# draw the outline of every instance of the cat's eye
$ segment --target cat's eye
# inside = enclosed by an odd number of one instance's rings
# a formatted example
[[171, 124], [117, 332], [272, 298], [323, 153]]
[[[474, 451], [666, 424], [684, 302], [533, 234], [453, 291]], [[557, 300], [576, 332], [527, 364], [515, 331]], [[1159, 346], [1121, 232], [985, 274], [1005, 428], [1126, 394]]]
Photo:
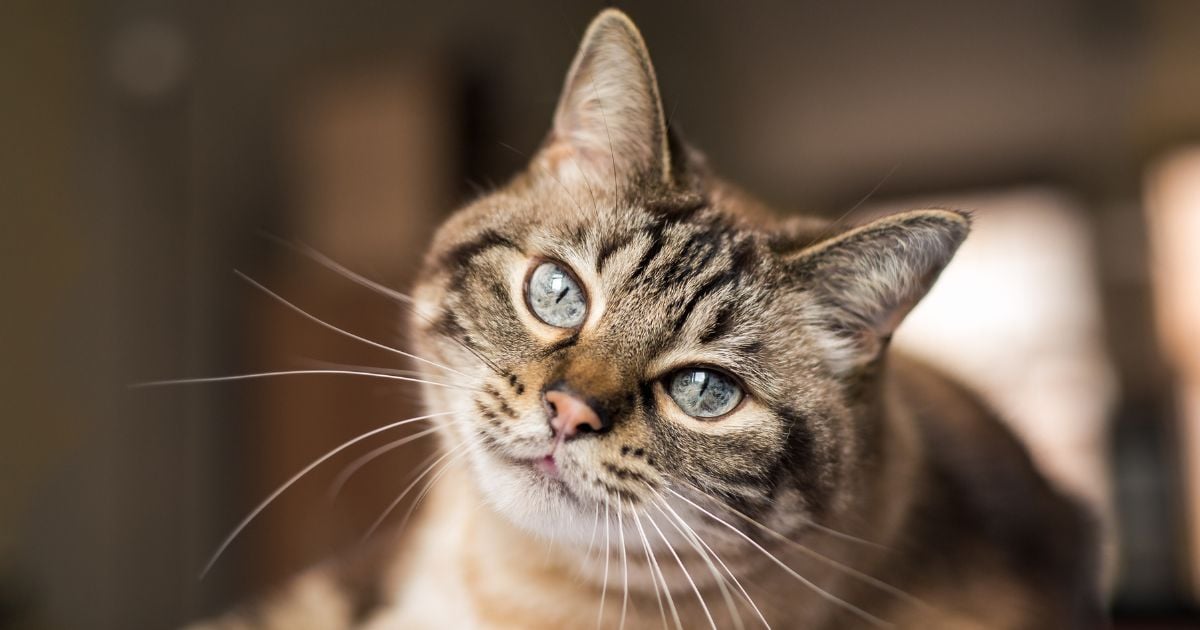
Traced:
[[743, 396], [741, 388], [733, 378], [717, 370], [698, 367], [690, 367], [679, 370], [669, 377], [666, 384], [668, 393], [681, 410], [691, 416], [698, 418], [713, 418], [724, 415], [736, 408]]
[[561, 328], [578, 328], [584, 321], [587, 311], [587, 299], [584, 292], [572, 274], [557, 263], [546, 261], [535, 267], [529, 277], [526, 287], [526, 300], [530, 309], [538, 319], [549, 325]]

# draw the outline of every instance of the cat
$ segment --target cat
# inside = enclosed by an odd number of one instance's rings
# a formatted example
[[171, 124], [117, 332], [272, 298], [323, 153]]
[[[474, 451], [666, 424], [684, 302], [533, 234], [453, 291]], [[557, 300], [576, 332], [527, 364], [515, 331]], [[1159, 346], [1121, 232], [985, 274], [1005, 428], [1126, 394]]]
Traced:
[[970, 231], [970, 215], [949, 209], [917, 209], [849, 228], [812, 219], [776, 220], [764, 206], [711, 173], [703, 158], [668, 127], [646, 45], [630, 18], [612, 8], [595, 17], [572, 64], [546, 140], [522, 174], [454, 214], [437, 232], [416, 288], [409, 326], [425, 380], [426, 405], [440, 431], [439, 477], [403, 548], [390, 543], [310, 569], [265, 602], [202, 627], [335, 628], [946, 628], [1093, 628], [1104, 626], [1091, 517], [1040, 477], [1023, 447], [973, 394], [923, 365], [887, 350], [892, 333], [933, 283]]

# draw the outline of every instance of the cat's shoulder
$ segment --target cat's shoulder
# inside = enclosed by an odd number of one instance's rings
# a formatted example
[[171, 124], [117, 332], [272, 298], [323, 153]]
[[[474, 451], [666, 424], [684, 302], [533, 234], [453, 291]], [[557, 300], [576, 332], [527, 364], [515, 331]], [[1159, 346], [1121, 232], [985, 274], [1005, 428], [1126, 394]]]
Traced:
[[955, 557], [954, 563], [966, 563], [981, 574], [990, 573], [999, 583], [1008, 580], [1026, 592], [1035, 608], [1044, 608], [1044, 613], [1075, 624], [1099, 611], [1096, 583], [1096, 519], [1083, 503], [1055, 487], [1039, 470], [1027, 447], [979, 395], [960, 383], [918, 361], [897, 354], [890, 367], [892, 385], [915, 422], [922, 442], [923, 471], [921, 486], [909, 520], [905, 538], [913, 543], [912, 552], [922, 557], [917, 566], [938, 566], [938, 558]]

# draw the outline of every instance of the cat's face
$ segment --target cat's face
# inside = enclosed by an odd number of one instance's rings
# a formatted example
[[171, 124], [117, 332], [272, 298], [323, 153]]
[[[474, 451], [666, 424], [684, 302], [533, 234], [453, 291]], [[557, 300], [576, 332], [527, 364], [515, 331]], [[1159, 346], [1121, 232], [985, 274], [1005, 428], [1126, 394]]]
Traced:
[[[454, 371], [427, 370], [428, 377], [456, 387], [429, 389], [431, 411], [457, 411], [447, 426], [456, 455], [466, 459], [487, 502], [518, 525], [560, 539], [586, 541], [598, 513], [631, 509], [657, 510], [670, 491], [704, 495], [743, 510], [802, 518], [818, 515], [838, 500], [865, 449], [869, 427], [856, 426], [851, 381], [855, 370], [877, 357], [887, 335], [948, 259], [967, 224], [958, 214], [935, 212], [852, 231], [809, 248], [811, 238], [750, 224], [699, 168], [672, 157], [652, 72], [639, 36], [625, 17], [607, 11], [592, 25], [571, 71], [550, 138], [528, 170], [508, 186], [465, 208], [442, 228], [432, 248], [416, 298], [415, 336], [425, 353]], [[893, 260], [875, 250], [888, 247], [910, 252]], [[865, 268], [873, 258], [885, 264]]]
[[[419, 294], [437, 357], [458, 369], [473, 366], [470, 382], [439, 375], [476, 391], [441, 390], [437, 396], [463, 414], [452, 430], [462, 439], [485, 496], [519, 522], [548, 528], [573, 518], [591, 520], [604, 503], [646, 504], [661, 494], [668, 478], [748, 502], [762, 501], [782, 482], [811, 484], [818, 501], [817, 487], [832, 482], [839, 453], [831, 445], [853, 442], [833, 388], [806, 330], [802, 295], [789, 288], [763, 234], [738, 226], [719, 208], [686, 200], [684, 207], [653, 207], [651, 200], [598, 198], [595, 208], [587, 191], [560, 188], [552, 182], [534, 181], [518, 192], [486, 200], [459, 219], [474, 225], [454, 232], [436, 262], [441, 276]], [[566, 413], [558, 391], [589, 406], [596, 416], [574, 427], [553, 427], [555, 417]]]

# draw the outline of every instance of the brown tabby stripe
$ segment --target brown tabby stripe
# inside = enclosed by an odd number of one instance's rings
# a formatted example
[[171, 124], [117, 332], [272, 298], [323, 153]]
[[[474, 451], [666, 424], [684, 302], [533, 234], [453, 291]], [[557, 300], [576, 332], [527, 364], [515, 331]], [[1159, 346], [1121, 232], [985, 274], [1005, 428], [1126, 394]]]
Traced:
[[470, 266], [473, 258], [494, 247], [508, 247], [519, 251], [520, 247], [510, 238], [494, 230], [489, 229], [483, 231], [472, 240], [459, 244], [448, 251], [438, 260], [443, 267], [458, 270], [462, 270]]

